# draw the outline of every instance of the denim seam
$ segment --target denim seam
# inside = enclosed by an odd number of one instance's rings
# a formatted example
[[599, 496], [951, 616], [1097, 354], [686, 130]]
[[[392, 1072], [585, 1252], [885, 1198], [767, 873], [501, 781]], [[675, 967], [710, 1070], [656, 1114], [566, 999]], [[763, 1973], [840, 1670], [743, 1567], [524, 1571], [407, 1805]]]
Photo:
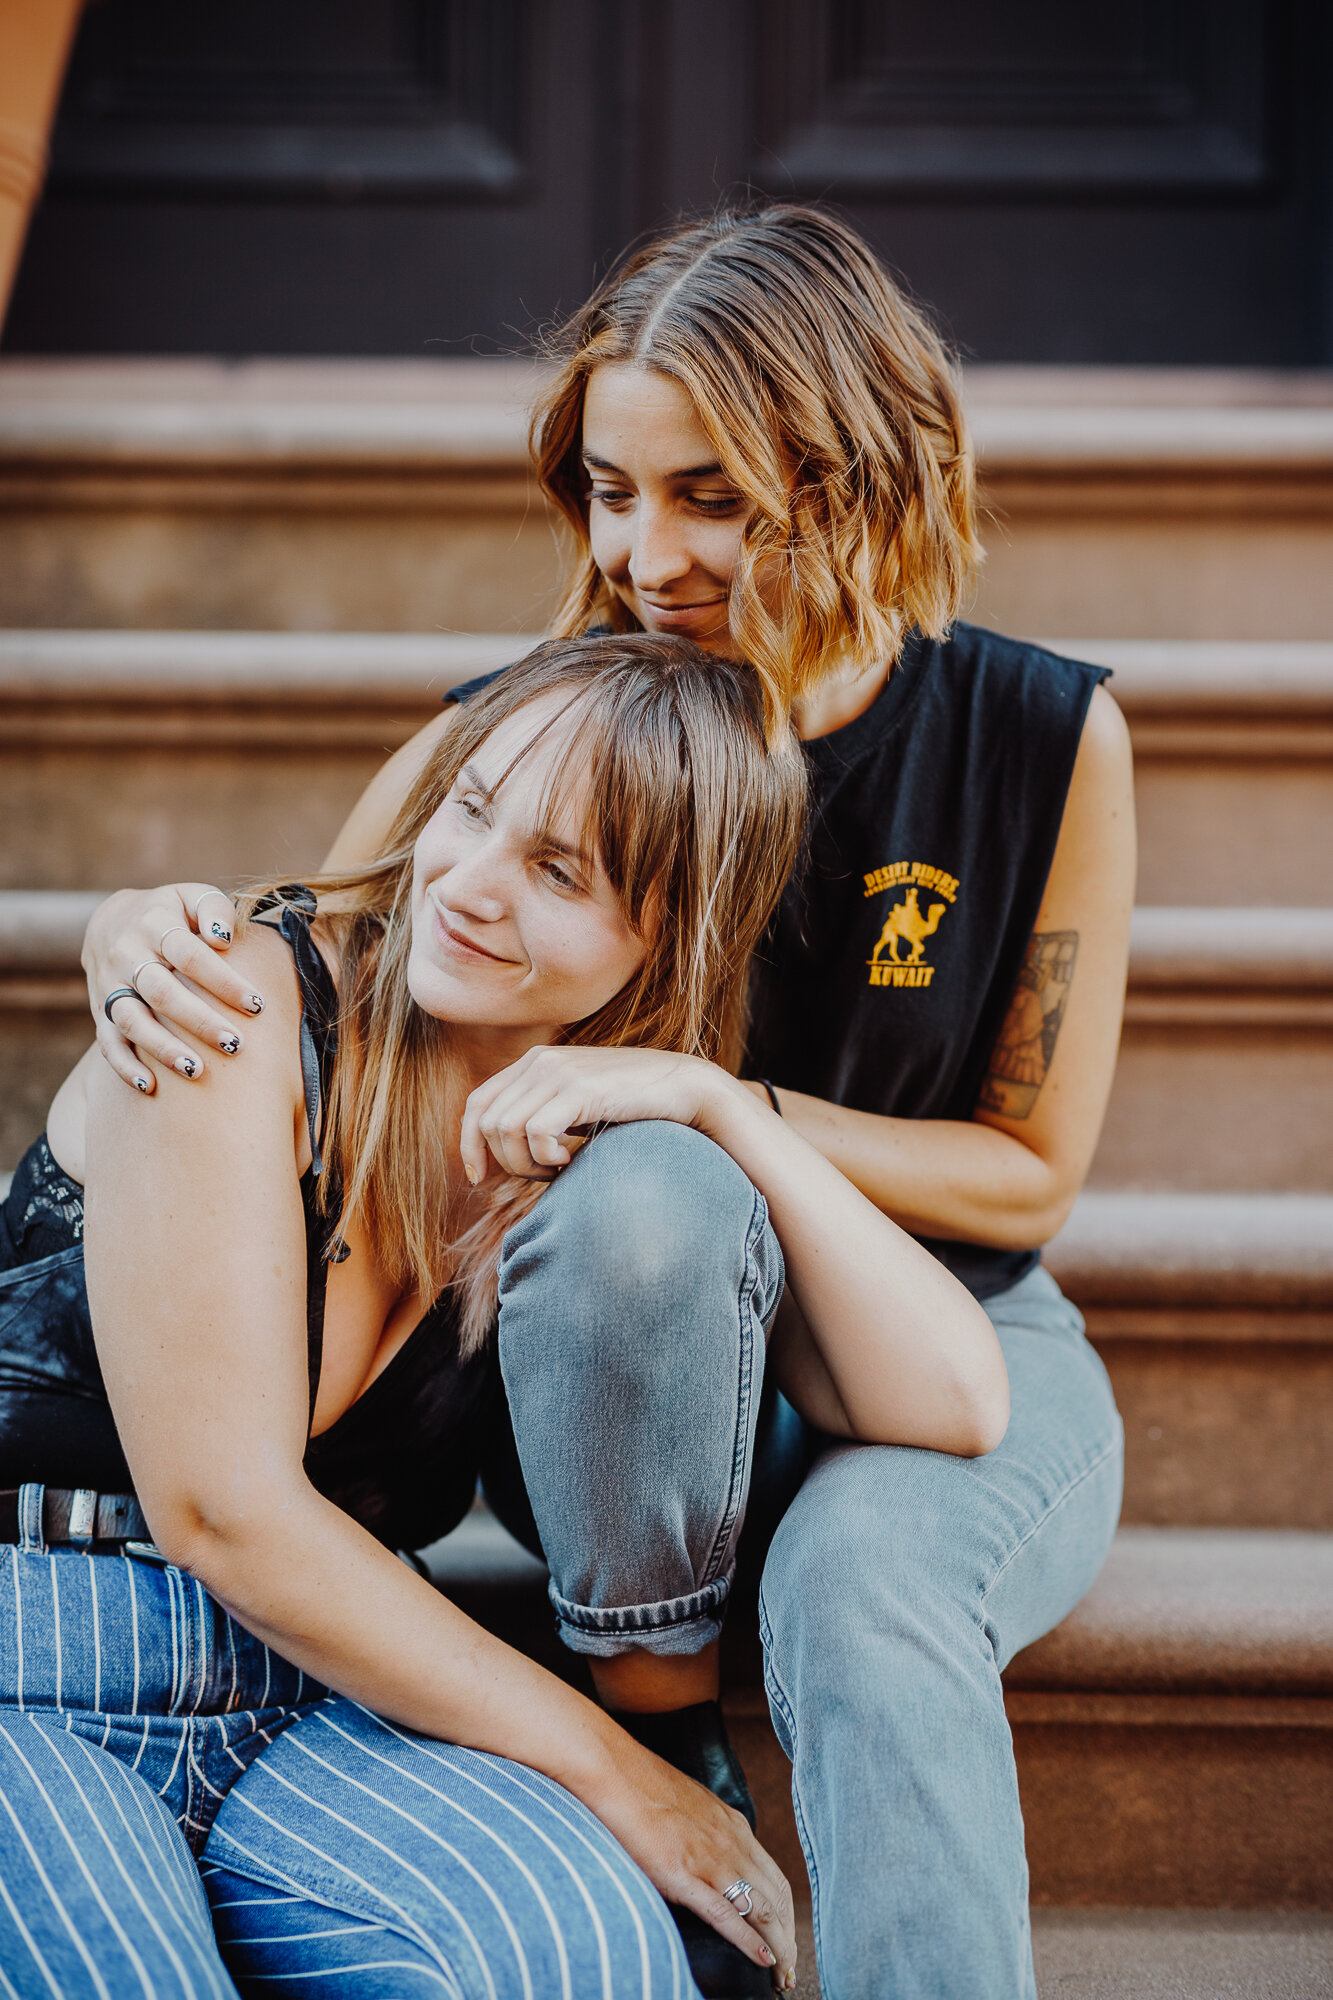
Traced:
[[811, 1888], [812, 1908], [812, 1928], [817, 1970], [822, 1956], [820, 1947], [821, 1927], [821, 1888], [819, 1872], [802, 1807], [796, 1769], [797, 1731], [793, 1712], [774, 1665], [774, 1651], [772, 1631], [761, 1596], [759, 1607], [760, 1634], [764, 1657], [764, 1679], [770, 1700], [781, 1714], [791, 1747], [792, 1784], [791, 1789], [794, 1818]]
[[1022, 1552], [1033, 1538], [1061, 1509], [1084, 1484], [1107, 1464], [1123, 1446], [1123, 1436], [1116, 1440], [1075, 1478], [1028, 1529], [996, 1570], [982, 1592], [983, 1604], [1012, 1563]]
[[762, 1195], [755, 1189], [751, 1220], [745, 1242], [745, 1277], [738, 1294], [738, 1338], [739, 1360], [737, 1391], [737, 1422], [728, 1495], [710, 1555], [701, 1577], [700, 1588], [707, 1588], [719, 1576], [731, 1545], [745, 1490], [744, 1471], [750, 1424], [750, 1410], [753, 1397], [754, 1338], [747, 1338], [747, 1327], [753, 1335], [755, 1292], [759, 1281], [754, 1249], [760, 1235], [768, 1223], [768, 1213]]
[[[730, 1579], [721, 1578], [681, 1597], [632, 1606], [594, 1607], [583, 1606], [563, 1597], [552, 1582], [548, 1583], [548, 1597], [560, 1621], [572, 1629], [606, 1636], [630, 1633], [653, 1633], [687, 1625], [708, 1617], [720, 1615], [730, 1592]], [[678, 1612], [667, 1608], [677, 1604], [683, 1607]]]

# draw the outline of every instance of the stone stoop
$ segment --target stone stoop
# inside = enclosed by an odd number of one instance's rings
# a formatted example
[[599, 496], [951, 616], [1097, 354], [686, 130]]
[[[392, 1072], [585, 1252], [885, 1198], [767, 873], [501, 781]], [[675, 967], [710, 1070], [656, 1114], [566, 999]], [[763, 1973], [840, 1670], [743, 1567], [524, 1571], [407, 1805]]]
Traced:
[[[527, 361], [209, 361], [9, 359], [0, 365], [0, 624], [315, 629], [532, 629], [545, 621], [557, 586], [556, 544], [526, 463], [526, 409], [541, 374]], [[1333, 622], [1333, 401], [1324, 378], [1243, 372], [974, 367], [965, 382], [990, 527], [978, 603], [981, 621], [1015, 631], [1075, 631], [1141, 638], [1320, 639]]]
[[[1094, 1188], [1333, 1191], [1333, 1152], [1326, 1139], [1333, 1122], [1333, 910], [1138, 910], [1134, 919], [1126, 1025], [1112, 1099], [1091, 1179]], [[10, 1165], [37, 1128], [51, 1093], [92, 1033], [78, 962], [83, 927], [100, 897], [96, 890], [0, 890], [0, 1163]], [[188, 865], [183, 855], [172, 865], [136, 872], [138, 879], [227, 879], [228, 871]], [[274, 842], [268, 863], [298, 878], [309, 864], [309, 850]], [[113, 881], [137, 878], [124, 870]]]
[[[235, 874], [268, 866], [278, 850], [313, 865], [382, 757], [434, 714], [448, 686], [514, 659], [536, 641], [534, 632], [317, 633], [0, 630], [0, 887], [111, 886], [178, 868]], [[1057, 650], [1109, 666], [1133, 738], [1140, 837], [1139, 901], [1151, 905], [1329, 907], [1333, 890], [1333, 644], [1109, 641], [1085, 633], [1046, 640]]]

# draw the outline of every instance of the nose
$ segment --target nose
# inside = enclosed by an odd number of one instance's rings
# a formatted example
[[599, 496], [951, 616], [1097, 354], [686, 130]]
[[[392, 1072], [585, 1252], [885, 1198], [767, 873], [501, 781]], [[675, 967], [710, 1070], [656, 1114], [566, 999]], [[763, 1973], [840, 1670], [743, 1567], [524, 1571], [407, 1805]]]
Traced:
[[690, 571], [693, 559], [687, 544], [684, 527], [672, 509], [642, 497], [635, 510], [633, 539], [630, 560], [630, 575], [636, 589], [652, 592], [681, 579]]
[[479, 922], [498, 922], [508, 914], [510, 902], [506, 887], [507, 871], [502, 842], [493, 836], [476, 839], [448, 871], [443, 886], [444, 900], [450, 908]]

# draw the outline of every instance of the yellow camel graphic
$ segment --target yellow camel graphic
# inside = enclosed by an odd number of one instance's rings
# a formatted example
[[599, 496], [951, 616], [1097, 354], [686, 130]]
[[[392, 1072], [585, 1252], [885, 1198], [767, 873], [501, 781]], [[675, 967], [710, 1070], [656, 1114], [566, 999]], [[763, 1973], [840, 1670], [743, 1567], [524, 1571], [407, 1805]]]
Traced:
[[[892, 908], [873, 953], [871, 963], [878, 963], [887, 943], [891, 963], [915, 965], [922, 962], [924, 942], [938, 927], [947, 907], [943, 902], [933, 903], [924, 918], [919, 910], [917, 889], [913, 887], [907, 890], [905, 899]], [[906, 961], [898, 957], [898, 946], [901, 939], [912, 947]]]

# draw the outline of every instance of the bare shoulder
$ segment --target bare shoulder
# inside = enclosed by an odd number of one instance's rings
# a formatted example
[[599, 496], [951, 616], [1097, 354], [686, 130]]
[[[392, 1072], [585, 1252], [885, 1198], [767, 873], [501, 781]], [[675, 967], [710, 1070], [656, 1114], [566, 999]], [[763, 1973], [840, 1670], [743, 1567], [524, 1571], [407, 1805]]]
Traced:
[[1129, 729], [1123, 713], [1107, 688], [1101, 684], [1093, 691], [1080, 741], [1074, 777], [1092, 777], [1105, 782], [1126, 782], [1132, 775], [1132, 749]]

